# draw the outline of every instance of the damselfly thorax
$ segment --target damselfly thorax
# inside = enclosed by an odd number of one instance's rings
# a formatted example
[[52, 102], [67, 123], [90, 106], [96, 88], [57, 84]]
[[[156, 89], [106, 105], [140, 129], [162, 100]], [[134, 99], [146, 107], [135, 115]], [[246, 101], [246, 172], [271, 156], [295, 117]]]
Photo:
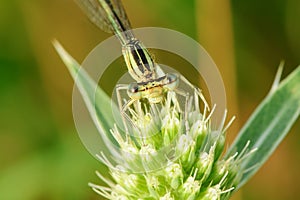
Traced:
[[142, 98], [147, 98], [150, 103], [157, 103], [162, 102], [165, 91], [176, 89], [179, 83], [179, 77], [175, 74], [166, 74], [160, 77], [159, 78], [156, 72], [156, 65], [148, 51], [142, 44], [139, 40], [135, 39], [123, 46], [122, 52], [127, 66], [129, 74], [136, 80], [136, 82], [129, 84], [127, 92], [130, 98], [134, 100], [138, 100]]
[[145, 82], [149, 80], [153, 80], [157, 78], [157, 76], [155, 70], [155, 64], [151, 56], [148, 51], [139, 40], [136, 39], [132, 39], [126, 44], [122, 47], [122, 53], [127, 66], [129, 72], [132, 77], [138, 82]]

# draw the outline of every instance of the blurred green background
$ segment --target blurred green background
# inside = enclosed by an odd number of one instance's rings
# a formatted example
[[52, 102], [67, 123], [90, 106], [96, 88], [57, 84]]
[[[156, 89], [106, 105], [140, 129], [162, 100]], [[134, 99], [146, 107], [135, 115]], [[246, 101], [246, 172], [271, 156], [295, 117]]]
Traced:
[[[0, 0], [0, 200], [52, 200], [69, 199], [76, 200], [101, 199], [86, 185], [90, 181], [100, 183], [95, 174], [95, 170], [105, 170], [105, 168], [89, 154], [81, 143], [74, 127], [71, 108], [73, 81], [52, 46], [51, 40], [56, 37], [78, 61], [82, 61], [89, 51], [110, 35], [99, 30], [90, 23], [72, 0], [54, 0], [50, 1], [40, 0]], [[229, 116], [236, 115], [238, 119], [228, 133], [229, 143], [234, 138], [240, 126], [246, 121], [250, 114], [268, 92], [280, 61], [285, 59], [284, 77], [300, 63], [300, 0], [246, 0], [242, 1], [198, 0], [177, 0], [169, 1], [155, 0], [149, 1], [123, 0], [133, 27], [156, 26], [177, 30], [197, 40], [206, 48], [218, 65], [224, 79], [227, 92]], [[235, 195], [234, 199], [250, 200], [255, 199], [300, 199], [299, 187], [300, 171], [300, 124], [298, 120], [291, 132], [266, 164], [242, 190]], [[172, 63], [168, 56], [156, 55], [157, 59]], [[127, 67], [121, 66], [124, 72]]]

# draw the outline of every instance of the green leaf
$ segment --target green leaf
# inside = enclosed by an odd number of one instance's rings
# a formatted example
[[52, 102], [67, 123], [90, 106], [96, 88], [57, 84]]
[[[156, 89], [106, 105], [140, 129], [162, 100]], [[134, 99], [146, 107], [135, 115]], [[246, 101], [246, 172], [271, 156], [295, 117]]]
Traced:
[[83, 137], [80, 132], [79, 134], [84, 144], [91, 154], [95, 156], [101, 152], [107, 150], [102, 147], [105, 145], [109, 148], [108, 146], [113, 143], [116, 145], [115, 141], [110, 133], [110, 129], [114, 126], [115, 120], [112, 109], [117, 109], [115, 104], [111, 102], [110, 98], [85, 71], [76, 60], [72, 58], [56, 40], [54, 40], [53, 44], [56, 50], [67, 67], [69, 71], [75, 82], [75, 84], [79, 90], [80, 93], [96, 126], [101, 136], [102, 140], [100, 139], [99, 135], [93, 135], [87, 131]]
[[294, 71], [284, 80], [279, 85], [276, 83], [277, 77], [274, 85], [278, 87], [273, 87], [271, 91], [254, 112], [241, 130], [238, 136], [233, 143], [226, 155], [227, 158], [237, 152], [241, 152], [247, 142], [250, 141], [249, 149], [253, 149], [257, 148], [257, 151], [255, 152], [246, 159], [242, 161], [242, 170], [245, 170], [241, 181], [238, 186], [238, 188], [245, 184], [266, 161], [271, 155], [289, 131], [291, 127], [299, 115], [300, 111], [300, 66]]

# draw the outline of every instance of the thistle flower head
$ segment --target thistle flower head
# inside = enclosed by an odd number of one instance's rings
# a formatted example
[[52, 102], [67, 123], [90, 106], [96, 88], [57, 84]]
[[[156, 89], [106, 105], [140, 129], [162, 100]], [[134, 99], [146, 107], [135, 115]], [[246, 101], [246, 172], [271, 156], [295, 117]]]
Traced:
[[[149, 104], [139, 101], [132, 105], [125, 114], [126, 122], [126, 131], [115, 125], [111, 131], [113, 138], [117, 141], [122, 153], [121, 159], [118, 166], [113, 166], [103, 153], [98, 157], [109, 166], [113, 181], [109, 181], [103, 176], [98, 174], [110, 187], [104, 187], [91, 184], [90, 186], [101, 195], [109, 199], [167, 199], [184, 199], [188, 200], [199, 199], [226, 199], [234, 189], [238, 182], [242, 172], [239, 170], [240, 160], [244, 158], [249, 154], [247, 145], [243, 152], [238, 153], [226, 159], [221, 156], [224, 148], [225, 140], [225, 133], [228, 126], [224, 127], [226, 112], [223, 121], [217, 130], [211, 130], [211, 118], [214, 108], [209, 113], [209, 108], [201, 93], [197, 90], [194, 96], [189, 98], [186, 105], [181, 107], [175, 92], [168, 92], [163, 102], [159, 104]], [[204, 106], [202, 112], [200, 111], [199, 98]]]

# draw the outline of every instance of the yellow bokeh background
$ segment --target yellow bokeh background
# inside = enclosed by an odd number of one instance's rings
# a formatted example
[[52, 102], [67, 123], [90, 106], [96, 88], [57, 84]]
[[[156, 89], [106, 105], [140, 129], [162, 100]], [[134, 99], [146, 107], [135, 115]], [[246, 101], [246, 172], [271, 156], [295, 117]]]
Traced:
[[[73, 81], [51, 44], [53, 38], [58, 39], [73, 57], [81, 62], [90, 51], [100, 42], [111, 35], [103, 32], [91, 24], [72, 0], [27, 0], [0, 0], [0, 200], [83, 200], [102, 199], [86, 185], [90, 181], [100, 183], [95, 174], [95, 170], [106, 172], [105, 167], [97, 161], [86, 151], [77, 134], [72, 117], [72, 93]], [[192, 37], [205, 47], [218, 66], [224, 80], [227, 93], [229, 116], [237, 115], [237, 120], [228, 132], [228, 146], [251, 113], [268, 92], [276, 73], [277, 68], [281, 60], [285, 60], [284, 77], [300, 64], [300, 0], [249, 0], [243, 1], [209, 0], [175, 0], [171, 1], [161, 0], [144, 1], [136, 0], [122, 0], [133, 27], [163, 27], [173, 29]], [[232, 198], [247, 200], [270, 199], [274, 200], [291, 199], [300, 199], [298, 182], [300, 178], [300, 124], [298, 119], [290, 133], [268, 161], [252, 179]], [[158, 53], [155, 59], [175, 65], [179, 63], [170, 56]], [[199, 78], [183, 70], [187, 77], [194, 82]], [[111, 87], [109, 77], [102, 85], [107, 88]], [[114, 76], [113, 68], [106, 76]], [[127, 66], [120, 66], [125, 73]]]

